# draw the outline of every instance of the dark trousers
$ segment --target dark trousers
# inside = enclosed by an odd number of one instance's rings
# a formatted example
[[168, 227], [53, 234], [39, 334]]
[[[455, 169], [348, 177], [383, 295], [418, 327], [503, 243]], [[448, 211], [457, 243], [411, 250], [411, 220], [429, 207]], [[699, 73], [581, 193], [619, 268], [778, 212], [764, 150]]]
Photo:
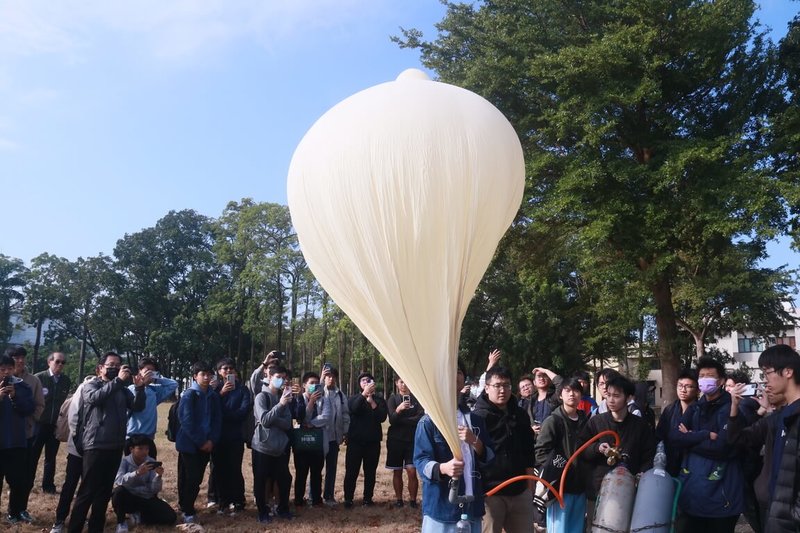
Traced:
[[26, 465], [24, 469], [25, 476], [25, 482], [24, 489], [21, 495], [22, 499], [22, 510], [27, 510], [29, 497], [34, 484], [37, 465], [37, 461], [34, 460], [33, 451], [34, 445], [37, 437], [35, 435], [27, 440], [27, 446], [25, 450], [25, 456], [22, 461]]
[[28, 475], [26, 469], [27, 448], [9, 448], [0, 450], [0, 476], [4, 476], [9, 486], [10, 494], [8, 501], [8, 515], [15, 516], [26, 509], [27, 498], [26, 495], [28, 491], [27, 486]]
[[204, 476], [205, 471], [210, 459], [210, 454], [202, 452], [192, 453], [179, 452], [178, 463], [178, 496], [180, 510], [186, 515], [195, 515], [195, 509], [194, 505]]
[[62, 486], [56, 511], [55, 523], [63, 523], [69, 514], [70, 507], [77, 488], [82, 475], [83, 463], [82, 458], [71, 454], [67, 454], [67, 460], [65, 478]]
[[321, 497], [322, 487], [322, 470], [324, 463], [324, 456], [322, 451], [304, 451], [294, 450], [295, 475], [296, 475], [294, 484], [295, 496], [295, 505], [303, 505], [304, 495], [307, 480], [310, 472], [311, 479], [310, 488], [312, 505], [322, 501]]
[[242, 508], [245, 503], [245, 486], [242, 471], [242, 466], [244, 450], [244, 443], [240, 441], [221, 441], [214, 447], [211, 458], [212, 468], [209, 477], [209, 500], [217, 501], [222, 509], [232, 504]]
[[335, 484], [336, 480], [339, 445], [337, 441], [331, 441], [329, 444], [329, 450], [325, 458], [325, 475], [323, 497], [326, 500], [330, 500], [334, 499]]
[[682, 533], [734, 533], [736, 524], [739, 517], [738, 515], [729, 517], [713, 518], [700, 517], [688, 515], [684, 515], [685, 519], [684, 523], [685, 527]]
[[166, 525], [172, 525], [176, 522], [177, 516], [175, 512], [168, 503], [157, 497], [145, 498], [135, 495], [130, 492], [124, 487], [118, 486], [113, 490], [112, 499], [112, 506], [117, 518], [117, 523], [124, 523], [127, 514], [136, 513], [140, 513], [142, 524]]
[[376, 472], [380, 455], [380, 442], [371, 442], [365, 443], [348, 441], [345, 459], [344, 496], [345, 501], [352, 502], [354, 497], [357, 479], [363, 461], [364, 483], [364, 487], [363, 496], [365, 501], [372, 501], [376, 478]]
[[254, 492], [259, 515], [266, 515], [270, 513], [265, 494], [268, 484], [278, 483], [278, 513], [285, 513], [289, 512], [289, 497], [292, 479], [289, 469], [289, 457], [288, 452], [278, 456], [271, 456], [252, 449], [252, 465], [254, 480]]
[[113, 485], [122, 455], [122, 448], [111, 450], [104, 450], [92, 449], [84, 451], [83, 460], [82, 478], [69, 521], [69, 533], [81, 533], [90, 508], [91, 512], [88, 527], [89, 533], [102, 533], [105, 524], [106, 512], [112, 492]]
[[55, 424], [40, 424], [39, 429], [39, 433], [35, 439], [32, 451], [32, 469], [31, 474], [33, 482], [35, 483], [35, 476], [37, 468], [43, 449], [45, 453], [45, 458], [43, 467], [42, 486], [43, 491], [54, 492], [56, 488], [54, 481], [56, 466], [56, 457], [59, 449], [60, 443], [55, 436]]

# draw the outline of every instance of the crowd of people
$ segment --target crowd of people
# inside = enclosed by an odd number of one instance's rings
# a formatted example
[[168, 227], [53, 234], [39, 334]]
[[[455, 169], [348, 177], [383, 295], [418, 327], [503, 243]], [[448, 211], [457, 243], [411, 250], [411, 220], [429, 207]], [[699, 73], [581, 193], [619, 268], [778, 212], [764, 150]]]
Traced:
[[[258, 523], [293, 519], [293, 508], [341, 505], [353, 508], [360, 475], [363, 479], [360, 505], [372, 506], [386, 419], [386, 468], [392, 472], [393, 507], [421, 508], [423, 532], [450, 532], [466, 524], [474, 532], [579, 532], [591, 526], [602, 481], [612, 467], [608, 457], [622, 457], [631, 474], [638, 475], [653, 467], [657, 441], [665, 444], [665, 472], [681, 480], [678, 532], [732, 532], [741, 514], [756, 532], [797, 531], [800, 524], [798, 431], [800, 410], [800, 355], [787, 345], [765, 349], [758, 361], [765, 385], [753, 395], [749, 377], [740, 373], [728, 375], [720, 362], [706, 357], [681, 373], [676, 384], [677, 400], [664, 408], [657, 422], [640, 385], [606, 367], [595, 374], [599, 403], [590, 394], [591, 375], [583, 371], [565, 378], [543, 367], [517, 379], [517, 395], [512, 392], [514, 377], [500, 362], [500, 351], [490, 353], [486, 372], [472, 384], [460, 367], [456, 373], [459, 458], [400, 376], [395, 376], [394, 393], [385, 398], [377, 392], [374, 377], [365, 371], [357, 377], [359, 392], [347, 397], [339, 387], [337, 370], [326, 362], [320, 371], [293, 377], [278, 352], [271, 352], [248, 378], [239, 374], [235, 361], [224, 357], [214, 364], [194, 363], [191, 382], [170, 411], [167, 433], [177, 452], [178, 512], [160, 497], [165, 470], [156, 449], [157, 405], [174, 397], [179, 383], [160, 375], [157, 360], [143, 357], [133, 370], [114, 351], [102, 355], [94, 371], [70, 394], [72, 383], [63, 370], [67, 357], [58, 351], [47, 357], [48, 369], [33, 376], [26, 371], [26, 350], [12, 347], [0, 359], [0, 473], [9, 487], [7, 523], [34, 522], [27, 507], [43, 450], [41, 492], [55, 494], [56, 458], [60, 442], [66, 442], [67, 460], [51, 533], [103, 530], [110, 501], [120, 533], [137, 524], [170, 525], [197, 521], [197, 500], [205, 473], [209, 469], [207, 506], [234, 517], [248, 504], [242, 467], [246, 444], [250, 449]], [[554, 504], [552, 490], [532, 479], [504, 485], [511, 477], [531, 475], [556, 483], [564, 462], [589, 440], [608, 429], [620, 436], [619, 446], [605, 436], [588, 446], [570, 468], [562, 488], [565, 506]], [[346, 444], [342, 503], [335, 500], [338, 454]]]

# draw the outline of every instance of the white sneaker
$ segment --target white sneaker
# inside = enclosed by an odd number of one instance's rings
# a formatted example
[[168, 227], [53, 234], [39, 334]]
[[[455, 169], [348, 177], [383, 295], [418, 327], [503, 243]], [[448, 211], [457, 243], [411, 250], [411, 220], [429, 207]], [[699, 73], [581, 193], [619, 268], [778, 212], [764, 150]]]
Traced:
[[62, 522], [60, 523], [54, 523], [50, 531], [50, 533], [63, 533], [64, 531], [64, 523]]
[[118, 523], [116, 529], [116, 533], [129, 533], [129, 529], [127, 523]]
[[209, 509], [217, 506], [217, 502], [212, 500], [209, 500], [207, 503], [206, 508]]
[[187, 524], [195, 523], [195, 516], [193, 515], [184, 515], [183, 522]]

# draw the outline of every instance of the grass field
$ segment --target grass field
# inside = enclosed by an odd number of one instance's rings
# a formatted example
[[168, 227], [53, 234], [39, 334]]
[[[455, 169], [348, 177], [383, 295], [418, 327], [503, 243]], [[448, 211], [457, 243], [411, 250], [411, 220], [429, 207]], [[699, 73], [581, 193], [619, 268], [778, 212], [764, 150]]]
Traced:
[[[277, 520], [265, 526], [257, 524], [255, 506], [252, 499], [252, 475], [250, 451], [246, 448], [243, 469], [248, 500], [247, 509], [235, 517], [217, 516], [214, 511], [205, 511], [207, 474], [198, 497], [197, 508], [204, 510], [197, 515], [198, 521], [207, 531], [238, 532], [291, 530], [301, 533], [323, 532], [327, 533], [382, 530], [398, 533], [419, 532], [421, 523], [421, 512], [407, 507], [399, 509], [390, 506], [394, 500], [391, 473], [383, 467], [385, 463], [385, 449], [384, 445], [379, 465], [375, 496], [376, 506], [368, 508], [359, 506], [363, 485], [360, 477], [356, 492], [356, 506], [348, 511], [340, 505], [333, 508], [302, 508], [295, 511], [297, 517], [291, 521]], [[29, 510], [35, 519], [32, 525], [10, 526], [4, 523], [0, 527], [0, 531], [29, 532], [48, 532], [54, 519], [58, 496], [41, 493], [41, 471], [40, 467], [29, 503]], [[177, 454], [173, 443], [169, 442], [164, 435], [169, 404], [162, 404], [159, 408], [159, 430], [156, 437], [159, 458], [165, 465], [164, 486], [161, 496], [177, 510]], [[59, 451], [56, 480], [59, 491], [63, 480], [66, 458], [66, 446], [62, 444]], [[344, 473], [344, 449], [339, 454], [337, 478], [336, 500], [342, 501], [342, 485]], [[116, 521], [109, 504], [105, 532], [115, 531]], [[130, 531], [153, 532], [170, 528], [140, 526]], [[7, 500], [2, 503], [4, 511]], [[293, 472], [293, 461], [289, 465]]]

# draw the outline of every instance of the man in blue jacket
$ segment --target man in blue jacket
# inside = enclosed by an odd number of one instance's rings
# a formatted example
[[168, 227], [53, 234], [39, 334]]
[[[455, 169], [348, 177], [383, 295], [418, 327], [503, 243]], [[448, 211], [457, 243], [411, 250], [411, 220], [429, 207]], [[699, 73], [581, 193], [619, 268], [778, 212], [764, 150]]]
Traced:
[[196, 362], [192, 367], [194, 384], [182, 394], [178, 409], [180, 425], [176, 438], [176, 448], [179, 453], [178, 464], [178, 486], [179, 508], [184, 513], [184, 523], [193, 523], [195, 519], [195, 502], [212, 451], [220, 439], [221, 429], [221, 411], [219, 395], [209, 387], [214, 374], [212, 367], [206, 362]]
[[34, 407], [33, 394], [29, 386], [13, 375], [14, 359], [3, 354], [0, 358], [0, 429], [0, 473], [4, 475], [8, 483], [10, 491], [6, 521], [12, 525], [22, 522], [20, 514], [24, 510], [27, 479], [26, 464], [27, 443], [26, 432], [26, 417], [33, 413]]
[[[159, 372], [158, 362], [154, 358], [146, 357], [139, 360], [138, 367], [140, 376], [146, 384], [145, 389], [146, 400], [144, 410], [130, 414], [127, 425], [127, 438], [125, 454], [129, 453], [129, 443], [133, 436], [143, 436], [150, 440], [149, 455], [153, 460], [157, 459], [157, 450], [154, 439], [157, 427], [157, 405], [173, 397], [178, 385], [177, 381], [162, 377]], [[135, 393], [135, 385], [130, 385], [129, 389]]]
[[704, 395], [686, 410], [678, 427], [669, 433], [669, 443], [686, 452], [680, 474], [683, 486], [680, 496], [679, 504], [685, 515], [686, 533], [733, 532], [739, 516], [743, 510], [744, 490], [744, 477], [738, 452], [728, 440], [728, 420], [732, 396], [724, 390], [725, 372], [721, 362], [703, 356], [697, 364], [699, 390]]
[[[461, 513], [468, 514], [473, 533], [480, 533], [484, 508], [484, 489], [478, 467], [484, 467], [494, 459], [491, 438], [482, 418], [471, 413], [464, 402], [460, 402], [456, 414], [460, 444], [463, 460], [456, 460], [447, 443], [428, 415], [423, 416], [417, 427], [414, 444], [414, 464], [423, 481], [422, 510], [423, 514], [422, 533], [454, 532]], [[449, 481], [454, 478], [459, 478], [459, 495], [471, 495], [474, 499], [462, 508], [449, 502]], [[456, 377], [456, 390], [460, 392], [464, 385], [464, 371], [459, 367]]]

